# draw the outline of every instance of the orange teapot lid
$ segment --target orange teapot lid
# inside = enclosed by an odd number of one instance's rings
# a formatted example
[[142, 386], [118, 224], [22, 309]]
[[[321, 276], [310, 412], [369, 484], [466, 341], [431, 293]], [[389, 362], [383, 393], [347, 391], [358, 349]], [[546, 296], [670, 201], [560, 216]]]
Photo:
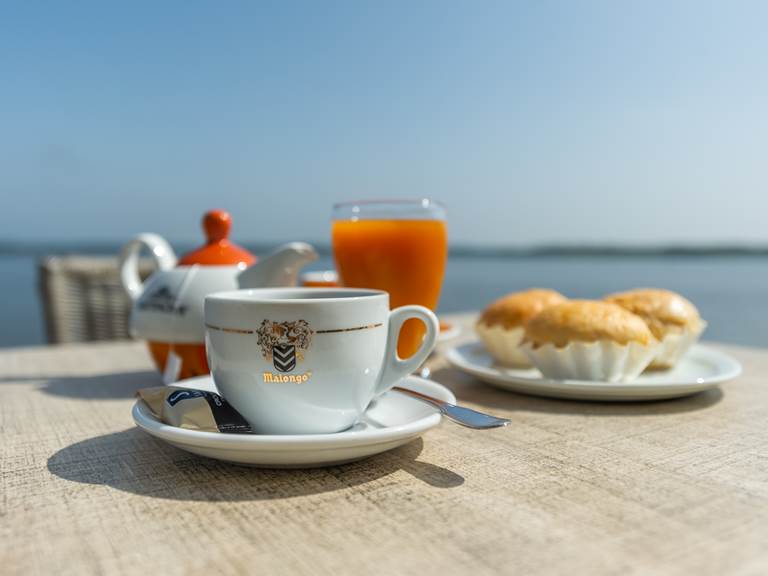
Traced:
[[245, 249], [231, 242], [228, 238], [231, 226], [231, 216], [225, 210], [211, 210], [204, 215], [202, 223], [207, 240], [206, 244], [184, 255], [178, 262], [179, 266], [194, 265], [232, 265], [243, 264], [248, 266], [256, 262], [256, 257]]

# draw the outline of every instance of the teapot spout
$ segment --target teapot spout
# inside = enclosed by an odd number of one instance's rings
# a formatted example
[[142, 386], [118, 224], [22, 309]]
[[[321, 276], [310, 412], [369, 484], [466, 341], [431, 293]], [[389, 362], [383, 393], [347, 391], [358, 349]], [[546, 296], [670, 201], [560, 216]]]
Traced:
[[318, 255], [315, 249], [309, 244], [302, 242], [293, 242], [282, 245], [271, 254], [263, 258], [239, 274], [238, 281], [240, 288], [259, 288], [289, 286], [296, 286], [298, 272], [304, 265], [317, 259]]

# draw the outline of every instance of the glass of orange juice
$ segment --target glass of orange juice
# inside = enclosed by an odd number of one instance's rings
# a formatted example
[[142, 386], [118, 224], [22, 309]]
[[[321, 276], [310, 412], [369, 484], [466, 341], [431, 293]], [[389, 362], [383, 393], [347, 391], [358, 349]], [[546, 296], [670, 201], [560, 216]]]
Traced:
[[[444, 206], [430, 199], [405, 199], [401, 200], [369, 200], [338, 203], [333, 207], [332, 240], [334, 257], [341, 284], [347, 287], [382, 289], [390, 294], [390, 308], [419, 303], [435, 311], [438, 303], [447, 259], [447, 230]], [[410, 357], [418, 348], [425, 333], [425, 327], [419, 320], [406, 321], [400, 333], [398, 343], [398, 355], [402, 358]]]

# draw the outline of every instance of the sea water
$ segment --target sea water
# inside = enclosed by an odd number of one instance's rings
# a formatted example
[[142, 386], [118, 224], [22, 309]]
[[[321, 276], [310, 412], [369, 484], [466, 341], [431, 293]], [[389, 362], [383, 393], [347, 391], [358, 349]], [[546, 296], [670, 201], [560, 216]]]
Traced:
[[[514, 256], [508, 257], [456, 256], [449, 259], [438, 312], [454, 312], [480, 309], [493, 299], [508, 292], [533, 287], [553, 288], [572, 298], [597, 298], [607, 293], [634, 287], [664, 287], [682, 293], [696, 304], [709, 324], [705, 339], [756, 346], [768, 346], [768, 265], [768, 258], [757, 256], [579, 256]], [[46, 343], [36, 273], [37, 257], [33, 256], [0, 255], [0, 347], [36, 345]], [[323, 269], [333, 266], [330, 257], [323, 257], [309, 269]]]

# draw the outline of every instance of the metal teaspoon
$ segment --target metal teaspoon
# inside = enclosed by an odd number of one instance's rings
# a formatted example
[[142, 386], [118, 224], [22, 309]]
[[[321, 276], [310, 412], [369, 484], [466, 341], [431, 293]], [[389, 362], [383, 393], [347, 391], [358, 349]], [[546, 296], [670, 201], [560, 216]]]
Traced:
[[496, 417], [464, 407], [458, 406], [421, 393], [408, 389], [396, 386], [391, 389], [417, 399], [436, 407], [439, 411], [449, 419], [461, 425], [475, 429], [487, 429], [505, 426], [509, 424], [511, 420]]

